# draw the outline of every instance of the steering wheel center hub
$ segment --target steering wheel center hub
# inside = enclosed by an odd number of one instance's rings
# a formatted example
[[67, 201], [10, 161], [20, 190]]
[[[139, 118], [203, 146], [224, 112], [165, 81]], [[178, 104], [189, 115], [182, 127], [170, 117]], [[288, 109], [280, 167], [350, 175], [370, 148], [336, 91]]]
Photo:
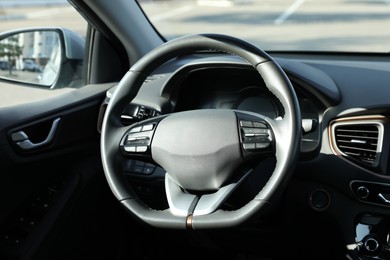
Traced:
[[240, 148], [240, 140], [236, 114], [231, 110], [196, 110], [178, 113], [172, 115], [167, 117], [160, 122], [154, 134], [152, 145], [152, 158], [167, 171], [175, 182], [185, 190], [202, 191], [214, 191], [219, 189], [231, 176], [236, 168], [243, 160]]

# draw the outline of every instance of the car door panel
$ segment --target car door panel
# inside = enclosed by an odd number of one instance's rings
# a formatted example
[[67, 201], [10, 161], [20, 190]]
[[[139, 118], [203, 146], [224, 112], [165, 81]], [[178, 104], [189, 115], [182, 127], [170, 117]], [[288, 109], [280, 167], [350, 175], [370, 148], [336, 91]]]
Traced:
[[[81, 191], [90, 189], [89, 180], [102, 175], [99, 157], [99, 133], [97, 129], [97, 120], [100, 107], [106, 91], [113, 84], [103, 84], [86, 87], [53, 99], [21, 106], [5, 108], [0, 111], [1, 128], [0, 133], [0, 205], [2, 205], [0, 212], [0, 258], [24, 258], [28, 259], [44, 248], [45, 243], [50, 243], [46, 238], [60, 227], [60, 223], [66, 219], [64, 212], [71, 211], [72, 201], [77, 201]], [[32, 144], [38, 144], [43, 142], [51, 135], [47, 144], [31, 149], [21, 149], [19, 140], [15, 133], [25, 132]], [[54, 130], [50, 133], [54, 123]]]

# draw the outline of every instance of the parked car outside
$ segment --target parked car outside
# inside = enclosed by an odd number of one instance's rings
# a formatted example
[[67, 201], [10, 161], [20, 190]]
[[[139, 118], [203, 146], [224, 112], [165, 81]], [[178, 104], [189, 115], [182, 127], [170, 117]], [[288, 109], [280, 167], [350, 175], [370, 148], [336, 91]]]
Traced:
[[0, 61], [0, 69], [3, 70], [8, 70], [9, 68], [9, 62], [7, 61]]
[[23, 66], [22, 70], [25, 71], [37, 72], [41, 72], [42, 70], [41, 66], [36, 63], [32, 60], [26, 60], [23, 62]]

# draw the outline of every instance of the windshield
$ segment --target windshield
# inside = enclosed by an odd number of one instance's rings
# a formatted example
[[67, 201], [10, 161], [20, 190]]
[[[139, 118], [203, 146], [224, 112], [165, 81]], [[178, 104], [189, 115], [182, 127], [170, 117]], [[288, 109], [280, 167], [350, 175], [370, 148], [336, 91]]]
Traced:
[[167, 40], [187, 34], [196, 33], [220, 33], [232, 35], [246, 40], [267, 51], [332, 51], [355, 52], [390, 52], [390, 0], [153, 0], [139, 0], [140, 4], [155, 27]]

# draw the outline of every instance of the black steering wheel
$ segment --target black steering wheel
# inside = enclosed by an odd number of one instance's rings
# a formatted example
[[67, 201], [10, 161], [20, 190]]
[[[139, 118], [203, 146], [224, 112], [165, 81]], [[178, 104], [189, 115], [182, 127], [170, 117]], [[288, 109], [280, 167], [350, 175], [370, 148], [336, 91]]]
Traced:
[[[147, 54], [134, 65], [119, 83], [108, 104], [103, 121], [101, 135], [101, 154], [105, 175], [112, 191], [121, 204], [133, 214], [147, 223], [157, 227], [183, 229], [199, 229], [232, 227], [243, 223], [265, 209], [281, 191], [293, 171], [298, 158], [301, 136], [301, 125], [300, 110], [295, 92], [289, 80], [281, 68], [268, 54], [247, 42], [230, 36], [215, 34], [199, 34], [186, 36], [169, 41]], [[273, 119], [256, 113], [224, 109], [212, 109], [187, 111], [169, 114], [142, 121], [130, 126], [123, 126], [120, 117], [125, 107], [137, 94], [147, 76], [160, 65], [176, 57], [210, 49], [232, 54], [243, 58], [259, 72], [267, 87], [279, 100], [284, 110], [283, 116]], [[125, 157], [146, 158], [161, 166], [166, 171], [165, 186], [169, 208], [164, 210], [151, 209], [138, 197], [122, 173], [122, 163]], [[273, 171], [267, 182], [257, 195], [242, 207], [234, 210], [224, 210], [220, 206], [250, 172], [239, 176], [235, 174], [238, 167], [247, 161], [273, 155], [277, 159]]]

